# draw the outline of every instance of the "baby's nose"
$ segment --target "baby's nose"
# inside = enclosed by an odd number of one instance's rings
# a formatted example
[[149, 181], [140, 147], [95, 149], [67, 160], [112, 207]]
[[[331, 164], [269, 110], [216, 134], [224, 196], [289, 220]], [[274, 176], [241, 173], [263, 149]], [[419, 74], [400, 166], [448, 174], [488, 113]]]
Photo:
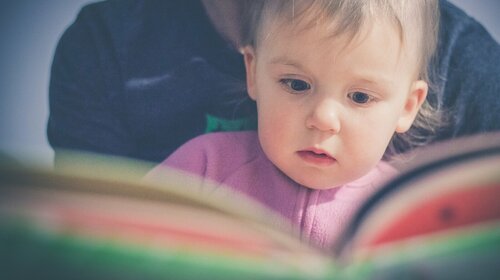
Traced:
[[340, 111], [339, 105], [334, 100], [327, 99], [321, 100], [316, 104], [313, 107], [309, 115], [306, 120], [306, 128], [316, 129], [324, 132], [339, 133], [341, 128], [339, 115]]

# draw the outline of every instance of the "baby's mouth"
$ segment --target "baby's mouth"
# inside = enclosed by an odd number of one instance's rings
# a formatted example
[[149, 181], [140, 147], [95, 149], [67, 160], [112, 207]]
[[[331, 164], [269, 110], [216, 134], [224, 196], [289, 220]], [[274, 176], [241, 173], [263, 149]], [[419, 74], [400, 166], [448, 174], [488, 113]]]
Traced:
[[311, 156], [319, 158], [328, 158], [331, 156], [326, 155], [328, 154], [322, 153], [319, 154], [312, 151], [306, 151], [307, 154], [308, 152]]
[[315, 165], [325, 166], [330, 165], [336, 162], [336, 159], [325, 152], [320, 150], [314, 149], [305, 149], [307, 150], [302, 150], [297, 152], [297, 153], [302, 159], [308, 163]]

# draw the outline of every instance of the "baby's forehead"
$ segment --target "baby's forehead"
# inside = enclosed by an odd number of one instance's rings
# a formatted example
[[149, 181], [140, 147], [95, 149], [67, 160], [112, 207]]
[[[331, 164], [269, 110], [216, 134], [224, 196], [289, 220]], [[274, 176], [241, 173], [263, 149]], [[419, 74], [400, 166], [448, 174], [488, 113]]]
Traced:
[[362, 37], [363, 31], [368, 30], [375, 24], [384, 23], [397, 35], [402, 49], [410, 55], [416, 57], [419, 71], [423, 77], [427, 75], [427, 66], [430, 61], [437, 43], [437, 27], [439, 23], [439, 12], [437, 6], [437, 1], [431, 0], [414, 1], [410, 0], [366, 0], [362, 1], [328, 0], [273, 0], [271, 1], [256, 1], [251, 3], [263, 3], [263, 5], [256, 5], [246, 18], [247, 22], [244, 32], [244, 43], [258, 48], [263, 42], [281, 32], [291, 32], [297, 34], [305, 30], [323, 30], [325, 39], [332, 38], [346, 37], [353, 41]]
[[[378, 20], [362, 26], [355, 32], [336, 32], [335, 27], [328, 23], [318, 23], [314, 26], [306, 25], [299, 23], [274, 22], [268, 27], [270, 33], [263, 39], [258, 47], [260, 54], [267, 57], [285, 57], [301, 62], [300, 65], [317, 65], [324, 68], [325, 63], [333, 65], [340, 63], [338, 67], [344, 67], [349, 64], [343, 64], [339, 61], [346, 61], [358, 56], [366, 61], [361, 65], [368, 65], [377, 69], [399, 69], [401, 63], [405, 64], [412, 69], [412, 75], [418, 75], [419, 70], [419, 53], [410, 45], [406, 45], [402, 42], [396, 26], [389, 22]], [[355, 60], [351, 67], [358, 65], [360, 60]], [[386, 58], [381, 60], [379, 57]]]
[[367, 15], [351, 18], [341, 13], [336, 14], [327, 12], [323, 10], [316, 10], [312, 8], [299, 14], [291, 15], [283, 11], [270, 11], [263, 13], [261, 20], [258, 37], [269, 37], [271, 32], [281, 32], [286, 31], [298, 34], [307, 31], [313, 31], [321, 34], [326, 38], [348, 37], [352, 39], [362, 36], [361, 34], [366, 33], [370, 26], [383, 23], [388, 28], [388, 32], [396, 32], [403, 43], [404, 35], [403, 26], [388, 16], [384, 16], [374, 17]]
[[398, 25], [386, 19], [381, 18], [373, 19], [369, 19], [358, 25], [350, 26], [346, 28], [344, 23], [335, 17], [329, 20], [311, 20], [309, 19], [291, 20], [284, 18], [275, 17], [271, 19], [263, 21], [263, 27], [256, 42], [261, 42], [276, 39], [286, 40], [289, 38], [304, 38], [303, 44], [319, 43], [322, 45], [336, 44], [344, 44], [346, 48], [354, 47], [365, 39], [375, 29], [382, 29], [387, 34], [395, 38], [399, 43], [400, 48], [407, 46], [403, 38], [402, 32]]
[[417, 24], [418, 20], [411, 19], [411, 17], [417, 17], [418, 12], [415, 10], [420, 5], [414, 4], [400, 4], [407, 1], [341, 1], [319, 1], [311, 0], [303, 1], [299, 0], [293, 1], [285, 1], [275, 0], [273, 1], [267, 1], [262, 11], [258, 31], [255, 37], [256, 41], [260, 39], [270, 36], [270, 30], [277, 29], [277, 31], [288, 29], [294, 32], [299, 32], [310, 29], [324, 29], [326, 37], [332, 37], [345, 36], [353, 38], [357, 37], [363, 30], [368, 28], [372, 25], [382, 22], [387, 23], [393, 31], [396, 31], [402, 43], [409, 43], [406, 41], [414, 41], [411, 43], [420, 44], [423, 39], [420, 34], [422, 27]]

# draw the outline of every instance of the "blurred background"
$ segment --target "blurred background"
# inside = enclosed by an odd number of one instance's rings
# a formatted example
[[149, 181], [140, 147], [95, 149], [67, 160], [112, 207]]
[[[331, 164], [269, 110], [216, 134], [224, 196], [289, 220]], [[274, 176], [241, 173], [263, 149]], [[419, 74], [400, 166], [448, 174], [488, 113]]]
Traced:
[[[40, 164], [52, 164], [53, 152], [48, 143], [46, 135], [46, 125], [49, 113], [48, 104], [48, 89], [50, 68], [53, 54], [58, 40], [68, 25], [72, 23], [81, 7], [86, 4], [97, 1], [83, 0], [48, 0], [44, 1], [30, 0], [3, 0], [0, 12], [0, 147], [0, 153], [14, 158], [20, 161], [33, 161]], [[449, 0], [463, 9], [471, 16], [483, 24], [496, 40], [500, 43], [500, 1], [496, 0]]]

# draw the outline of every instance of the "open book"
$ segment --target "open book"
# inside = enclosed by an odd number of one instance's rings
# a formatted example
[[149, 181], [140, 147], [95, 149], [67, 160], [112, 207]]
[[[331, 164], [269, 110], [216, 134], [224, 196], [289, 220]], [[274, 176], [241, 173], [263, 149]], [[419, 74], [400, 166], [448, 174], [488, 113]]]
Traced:
[[0, 279], [7, 279], [492, 279], [500, 277], [500, 142], [497, 134], [444, 143], [416, 153], [413, 166], [407, 166], [400, 176], [389, 183], [366, 201], [334, 247], [327, 251], [313, 248], [301, 241], [294, 232], [275, 226], [277, 216], [246, 199], [228, 200], [222, 197], [201, 196], [185, 186], [199, 184], [196, 180], [172, 173], [163, 184], [145, 183], [141, 178], [148, 166], [120, 161], [92, 159], [90, 165], [75, 165], [56, 171], [3, 163], [0, 168]]

